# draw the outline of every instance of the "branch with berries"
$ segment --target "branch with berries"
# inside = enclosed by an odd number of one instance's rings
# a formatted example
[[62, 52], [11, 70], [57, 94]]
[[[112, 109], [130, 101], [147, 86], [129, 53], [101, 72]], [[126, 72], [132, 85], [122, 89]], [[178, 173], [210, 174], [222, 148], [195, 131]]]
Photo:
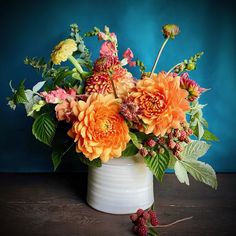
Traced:
[[185, 221], [189, 220], [193, 218], [193, 216], [188, 217], [177, 220], [168, 224], [159, 224], [159, 220], [157, 218], [156, 212], [152, 209], [142, 210], [144, 209], [138, 209], [135, 214], [130, 215], [130, 218], [133, 224], [133, 228], [132, 229], [135, 234], [139, 236], [146, 236], [150, 235], [151, 236], [158, 236], [158, 234], [155, 229], [156, 228], [166, 228]]

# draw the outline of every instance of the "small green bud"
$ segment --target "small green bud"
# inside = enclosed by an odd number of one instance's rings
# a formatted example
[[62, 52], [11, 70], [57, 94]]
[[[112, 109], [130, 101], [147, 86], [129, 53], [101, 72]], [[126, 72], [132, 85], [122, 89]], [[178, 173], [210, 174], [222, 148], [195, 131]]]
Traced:
[[165, 150], [163, 147], [159, 147], [158, 150], [159, 155], [160, 154], [164, 154]]
[[194, 63], [188, 63], [187, 68], [187, 70], [192, 70], [196, 69], [196, 64]]

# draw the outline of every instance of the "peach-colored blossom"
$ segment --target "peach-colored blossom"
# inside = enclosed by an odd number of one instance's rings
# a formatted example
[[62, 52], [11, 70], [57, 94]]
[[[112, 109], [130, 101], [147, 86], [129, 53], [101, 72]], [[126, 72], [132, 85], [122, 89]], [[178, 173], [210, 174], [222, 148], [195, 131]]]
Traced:
[[73, 107], [76, 106], [77, 102], [75, 100], [67, 101], [69, 100], [65, 100], [55, 106], [56, 116], [59, 122], [64, 120], [69, 123], [70, 122], [74, 122], [72, 121], [76, 118], [75, 117], [72, 111]]
[[158, 74], [153, 74], [152, 79], [146, 76], [137, 82], [136, 88], [130, 93], [129, 97], [133, 99], [134, 103], [138, 105], [140, 112], [139, 117], [145, 125], [139, 127], [140, 131], [147, 133], [145, 134], [153, 133], [157, 136], [159, 135], [163, 135], [172, 128], [180, 128], [180, 124], [186, 120], [186, 113], [190, 108], [189, 103], [186, 99], [188, 95], [188, 92], [180, 88], [180, 77], [174, 77], [170, 75], [166, 76], [166, 72], [162, 72]]
[[129, 130], [127, 125], [123, 117], [119, 114], [120, 110], [120, 106], [119, 102], [115, 99], [113, 95], [105, 95], [94, 93], [89, 96], [86, 102], [82, 101], [78, 101], [77, 105], [73, 107], [73, 112], [77, 118], [68, 134], [69, 136], [73, 138], [76, 143], [76, 151], [81, 152], [91, 161], [97, 158], [101, 158], [102, 162], [106, 162], [113, 157], [117, 158], [121, 156], [123, 150], [125, 150], [126, 146], [130, 139], [129, 134]]

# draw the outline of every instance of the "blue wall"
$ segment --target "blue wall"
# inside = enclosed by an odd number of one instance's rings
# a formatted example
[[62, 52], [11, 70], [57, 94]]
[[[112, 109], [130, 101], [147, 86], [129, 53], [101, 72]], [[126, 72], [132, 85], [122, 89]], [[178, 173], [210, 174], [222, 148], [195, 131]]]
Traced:
[[[13, 84], [17, 84], [23, 78], [27, 79], [26, 85], [30, 87], [40, 79], [40, 75], [23, 64], [24, 56], [43, 56], [48, 57], [55, 44], [69, 34], [69, 24], [76, 22], [84, 32], [96, 25], [101, 28], [106, 24], [118, 35], [120, 50], [121, 54], [127, 47], [131, 47], [136, 56], [144, 61], [148, 68], [150, 70], [157, 51], [163, 39], [160, 30], [162, 25], [166, 23], [177, 23], [181, 28], [181, 34], [173, 41], [168, 44], [157, 68], [161, 70], [166, 69], [201, 50], [205, 51], [205, 55], [199, 62], [198, 70], [190, 74], [202, 87], [213, 88], [202, 96], [201, 102], [209, 105], [204, 110], [206, 119], [210, 122], [210, 128], [220, 139], [219, 143], [214, 144], [204, 159], [219, 171], [236, 171], [235, 138], [235, 117], [236, 112], [235, 97], [236, 80], [235, 75], [236, 61], [235, 57], [236, 49], [236, 28], [234, 24], [234, 13], [236, 9], [232, 2], [226, 0], [222, 1], [199, 0], [195, 1], [184, 0], [180, 1], [149, 0], [141, 1], [134, 0], [114, 1], [79, 1], [30, 1], [17, 4], [8, 0], [6, 4], [1, 7], [1, 38], [0, 63], [1, 71], [0, 115], [1, 119], [0, 126], [1, 133], [0, 138], [0, 172], [16, 171], [23, 172], [52, 171], [52, 165], [50, 159], [50, 150], [42, 144], [34, 140], [31, 131], [32, 120], [26, 117], [24, 107], [18, 107], [15, 113], [6, 106], [5, 97], [11, 93], [7, 82], [13, 79]], [[81, 169], [78, 161], [67, 159], [60, 170], [75, 170]], [[89, 39], [88, 44], [91, 48], [98, 49], [98, 42], [94, 39]], [[93, 53], [94, 59], [98, 54], [98, 50]]]

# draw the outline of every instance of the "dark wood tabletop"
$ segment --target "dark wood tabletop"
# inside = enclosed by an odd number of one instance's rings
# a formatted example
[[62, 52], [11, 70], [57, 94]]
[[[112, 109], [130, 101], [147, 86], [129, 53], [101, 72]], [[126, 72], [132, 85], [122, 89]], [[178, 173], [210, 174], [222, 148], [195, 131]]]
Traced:
[[[86, 203], [86, 195], [87, 173], [64, 173], [62, 174], [0, 174], [0, 235], [5, 236], [12, 235], [16, 236], [20, 235], [29, 236], [125, 236], [132, 236], [132, 225], [128, 215], [115, 215], [99, 212], [89, 207]], [[189, 187], [179, 183], [173, 174], [166, 174], [162, 184], [154, 182], [155, 192], [155, 201], [158, 218], [161, 224], [167, 224], [182, 218], [193, 216], [191, 220], [179, 223], [170, 227], [157, 229], [160, 235], [173, 236], [180, 236], [229, 235], [236, 236], [236, 174], [218, 174], [218, 178], [219, 186], [217, 192], [206, 186], [191, 179], [191, 184]]]

